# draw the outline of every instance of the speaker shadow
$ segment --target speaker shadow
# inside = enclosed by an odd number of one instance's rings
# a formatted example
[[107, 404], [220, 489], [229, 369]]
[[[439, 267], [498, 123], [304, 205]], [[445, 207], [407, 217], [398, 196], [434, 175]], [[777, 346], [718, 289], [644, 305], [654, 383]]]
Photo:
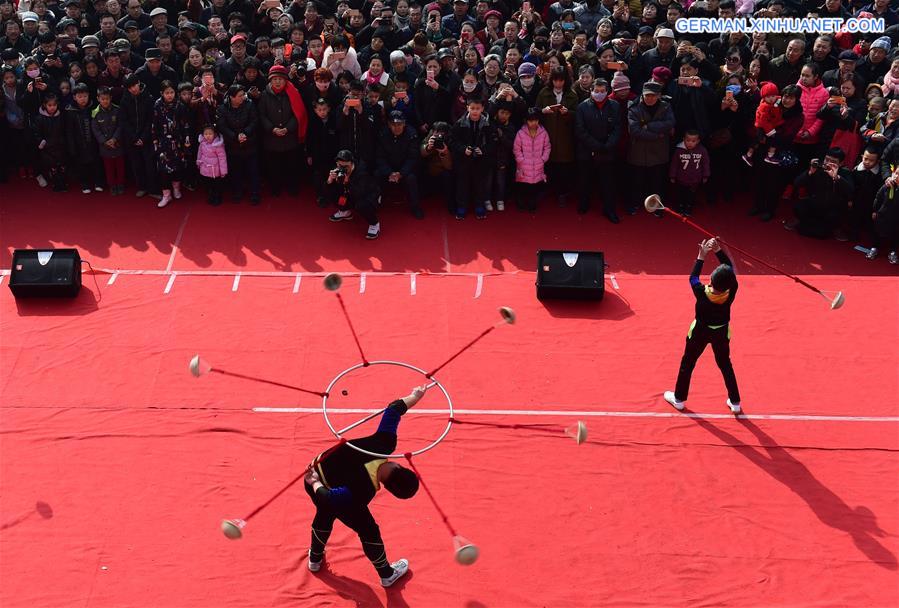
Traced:
[[74, 298], [34, 297], [25, 297], [15, 298], [18, 316], [56, 316], [60, 317], [71, 316], [83, 316], [98, 310], [99, 300], [93, 292], [83, 285], [78, 295]]
[[552, 316], [558, 318], [596, 319], [601, 320], [619, 321], [627, 319], [635, 314], [632, 310], [628, 301], [616, 291], [605, 290], [603, 300], [538, 300]]

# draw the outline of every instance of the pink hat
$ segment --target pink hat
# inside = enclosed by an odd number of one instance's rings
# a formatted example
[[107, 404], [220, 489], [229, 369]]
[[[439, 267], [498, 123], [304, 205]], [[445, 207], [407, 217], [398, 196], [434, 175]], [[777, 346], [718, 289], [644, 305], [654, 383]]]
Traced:
[[613, 76], [611, 83], [612, 92], [631, 88], [630, 87], [630, 80], [624, 73], [619, 71]]
[[271, 67], [268, 74], [268, 78], [270, 79], [274, 76], [279, 75], [287, 79], [289, 74], [287, 69], [283, 65], [277, 64]]
[[670, 69], [666, 67], [662, 66], [658, 66], [652, 70], [652, 75], [653, 79], [664, 82], [666, 82], [671, 79], [672, 73]]
[[773, 95], [775, 96], [779, 95], [779, 90], [776, 84], [772, 82], [764, 82], [761, 87], [760, 91], [760, 95], [762, 98]]

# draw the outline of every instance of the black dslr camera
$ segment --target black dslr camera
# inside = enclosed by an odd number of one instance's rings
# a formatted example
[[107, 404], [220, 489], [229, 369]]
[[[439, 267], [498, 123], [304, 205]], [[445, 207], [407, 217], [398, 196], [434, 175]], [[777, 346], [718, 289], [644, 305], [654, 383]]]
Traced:
[[347, 174], [347, 172], [346, 168], [338, 165], [335, 170], [335, 175], [337, 179], [341, 180], [345, 178]]
[[443, 134], [438, 134], [434, 136], [434, 148], [438, 150], [442, 150], [446, 148], [445, 138]]

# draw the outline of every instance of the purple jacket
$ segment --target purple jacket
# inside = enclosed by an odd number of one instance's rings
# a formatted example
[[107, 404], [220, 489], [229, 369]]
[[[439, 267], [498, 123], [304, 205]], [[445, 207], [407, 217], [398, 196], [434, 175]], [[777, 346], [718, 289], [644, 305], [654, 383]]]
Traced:
[[702, 144], [698, 144], [693, 150], [687, 150], [682, 142], [677, 145], [671, 160], [669, 178], [679, 185], [695, 186], [700, 184], [710, 176], [710, 161], [709, 154]]
[[217, 135], [211, 143], [207, 142], [200, 134], [197, 161], [197, 165], [202, 176], [210, 178], [220, 178], [226, 176], [228, 172], [226, 153], [223, 141], [221, 135]]
[[517, 165], [515, 181], [524, 183], [533, 184], [547, 181], [544, 168], [550, 156], [551, 146], [548, 134], [544, 127], [539, 126], [535, 136], [531, 138], [526, 123], [516, 134], [513, 146], [513, 150]]

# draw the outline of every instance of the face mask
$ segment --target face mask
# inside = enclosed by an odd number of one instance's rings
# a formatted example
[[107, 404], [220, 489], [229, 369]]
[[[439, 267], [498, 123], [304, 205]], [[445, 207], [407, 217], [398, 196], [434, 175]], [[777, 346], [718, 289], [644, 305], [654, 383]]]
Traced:
[[595, 91], [591, 93], [591, 97], [594, 101], [599, 102], [601, 102], [605, 100], [607, 96], [607, 93], [603, 92], [595, 92]]
[[535, 77], [521, 77], [520, 80], [521, 85], [527, 88], [529, 88], [533, 85], [535, 81]]
[[28, 70], [26, 73], [28, 77], [32, 78], [32, 79], [37, 77], [41, 74], [39, 70]]
[[563, 30], [571, 30], [575, 29], [575, 23], [569, 22], [562, 22], [561, 26]]
[[734, 96], [740, 93], [742, 89], [741, 85], [735, 84], [731, 85], [726, 85], [726, 90], [731, 92]]
[[477, 83], [463, 82], [462, 85], [464, 92], [469, 93], [473, 92], [477, 86]]

